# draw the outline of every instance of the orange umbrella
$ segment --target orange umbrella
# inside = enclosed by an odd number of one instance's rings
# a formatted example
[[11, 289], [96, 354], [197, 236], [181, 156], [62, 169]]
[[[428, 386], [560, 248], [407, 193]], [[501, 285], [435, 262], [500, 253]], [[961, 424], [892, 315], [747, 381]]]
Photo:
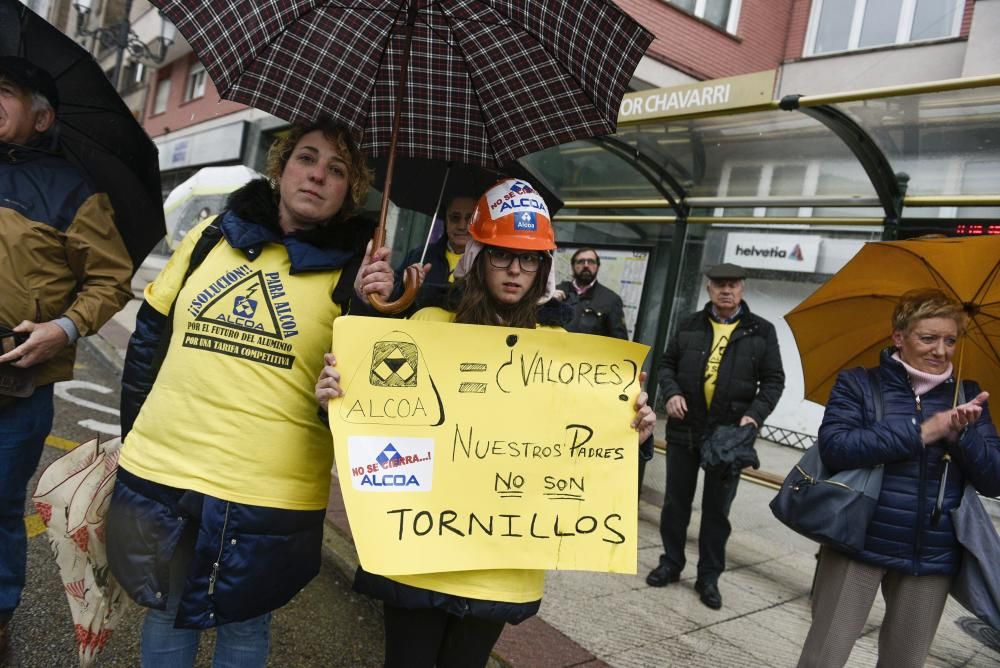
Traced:
[[[892, 313], [899, 298], [910, 289], [936, 286], [964, 304], [970, 317], [969, 328], [953, 361], [957, 376], [974, 380], [993, 395], [1000, 391], [1000, 236], [919, 239], [868, 243], [829, 281], [785, 316], [796, 340], [804, 375], [805, 398], [825, 405], [839, 370], [858, 366], [871, 367], [878, 365], [880, 351], [890, 343]], [[1000, 411], [993, 411], [993, 421], [1000, 429]]]

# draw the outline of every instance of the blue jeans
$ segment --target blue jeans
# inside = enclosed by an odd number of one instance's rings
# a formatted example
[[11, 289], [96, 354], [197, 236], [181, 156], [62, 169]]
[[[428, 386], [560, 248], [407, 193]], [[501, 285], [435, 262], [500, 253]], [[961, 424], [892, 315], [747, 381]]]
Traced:
[[46, 438], [51, 430], [53, 419], [53, 385], [37, 387], [32, 396], [14, 401], [0, 408], [0, 619], [8, 617], [19, 604], [25, 581], [27, 540], [24, 522], [26, 488], [39, 462]]
[[[143, 668], [191, 668], [194, 664], [201, 634], [199, 629], [174, 628], [174, 622], [187, 577], [188, 565], [191, 555], [192, 544], [182, 538], [170, 565], [170, 586], [166, 610], [148, 609], [141, 632], [141, 664]], [[240, 622], [225, 624], [216, 627], [216, 641], [213, 668], [263, 668], [267, 663], [270, 641], [270, 628], [272, 613], [268, 613]]]

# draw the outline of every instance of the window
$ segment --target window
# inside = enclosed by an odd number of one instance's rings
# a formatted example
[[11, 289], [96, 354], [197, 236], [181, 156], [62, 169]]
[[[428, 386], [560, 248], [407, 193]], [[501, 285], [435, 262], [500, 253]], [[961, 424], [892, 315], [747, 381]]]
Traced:
[[162, 78], [157, 84], [152, 113], [157, 114], [162, 113], [166, 111], [170, 88], [170, 78]]
[[[970, 195], [990, 195], [995, 192], [997, 181], [1000, 174], [1000, 160], [987, 160], [968, 161], [964, 166], [962, 177], [960, 193]], [[1000, 219], [1000, 207], [982, 207], [978, 208], [966, 207], [959, 207], [956, 213], [958, 218], [970, 218], [974, 217], [995, 219]]]
[[806, 45], [806, 55], [813, 55], [958, 36], [964, 4], [963, 0], [817, 0], [813, 5]]
[[188, 75], [184, 99], [187, 101], [204, 96], [206, 83], [206, 72], [204, 66], [199, 62], [195, 62], [191, 68]]
[[123, 93], [130, 93], [140, 88], [145, 81], [146, 68], [141, 62], [131, 61], [124, 64], [123, 85], [124, 88]]
[[736, 33], [741, 0], [667, 0], [667, 2], [725, 30], [732, 34]]

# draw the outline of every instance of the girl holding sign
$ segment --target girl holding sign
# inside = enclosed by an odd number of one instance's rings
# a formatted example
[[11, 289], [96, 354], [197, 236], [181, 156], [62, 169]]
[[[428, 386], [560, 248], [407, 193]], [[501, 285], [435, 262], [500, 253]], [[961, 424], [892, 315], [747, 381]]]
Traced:
[[[385, 663], [386, 667], [484, 666], [506, 623], [517, 624], [537, 613], [543, 592], [544, 570], [499, 569], [382, 576], [358, 568], [354, 589], [383, 601], [385, 624]], [[414, 314], [411, 319], [524, 328], [561, 327], [563, 304], [550, 299], [555, 288], [552, 254], [556, 247], [553, 229], [544, 200], [527, 182], [511, 179], [498, 182], [480, 198], [469, 230], [471, 238], [454, 273], [458, 281], [443, 307], [427, 307]], [[335, 359], [330, 354], [316, 387], [316, 398], [325, 411], [329, 399], [342, 395]], [[643, 392], [635, 403], [636, 413], [631, 426], [638, 432], [638, 444], [651, 435], [656, 419]], [[392, 279], [377, 268], [364, 265], [358, 276], [364, 293], [376, 291], [388, 297]]]

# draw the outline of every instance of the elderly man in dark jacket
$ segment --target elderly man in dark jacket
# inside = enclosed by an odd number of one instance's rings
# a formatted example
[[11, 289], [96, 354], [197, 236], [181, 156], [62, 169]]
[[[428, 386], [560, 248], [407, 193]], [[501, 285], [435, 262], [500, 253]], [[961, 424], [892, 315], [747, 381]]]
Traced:
[[[647, 585], [661, 587], [678, 580], [685, 564], [684, 547], [699, 467], [699, 451], [705, 439], [716, 426], [751, 424], [758, 429], [778, 402], [784, 387], [784, 374], [774, 325], [751, 312], [743, 299], [745, 268], [723, 263], [706, 271], [710, 303], [680, 323], [667, 348], [659, 369], [660, 393], [667, 400], [667, 481], [660, 528], [664, 549], [658, 566], [647, 575]], [[705, 605], [716, 610], [722, 606], [717, 582], [725, 567], [725, 546], [731, 531], [728, 515], [737, 490], [739, 475], [706, 471], [702, 501], [702, 519], [699, 534], [699, 561], [695, 587]]]
[[597, 277], [600, 266], [600, 257], [594, 248], [585, 247], [574, 251], [571, 260], [572, 279], [559, 284], [553, 296], [558, 300], [563, 301], [573, 309], [573, 318], [566, 326], [567, 331], [613, 337], [628, 340], [628, 330], [624, 321], [623, 304], [621, 297], [613, 291], [597, 282]]

